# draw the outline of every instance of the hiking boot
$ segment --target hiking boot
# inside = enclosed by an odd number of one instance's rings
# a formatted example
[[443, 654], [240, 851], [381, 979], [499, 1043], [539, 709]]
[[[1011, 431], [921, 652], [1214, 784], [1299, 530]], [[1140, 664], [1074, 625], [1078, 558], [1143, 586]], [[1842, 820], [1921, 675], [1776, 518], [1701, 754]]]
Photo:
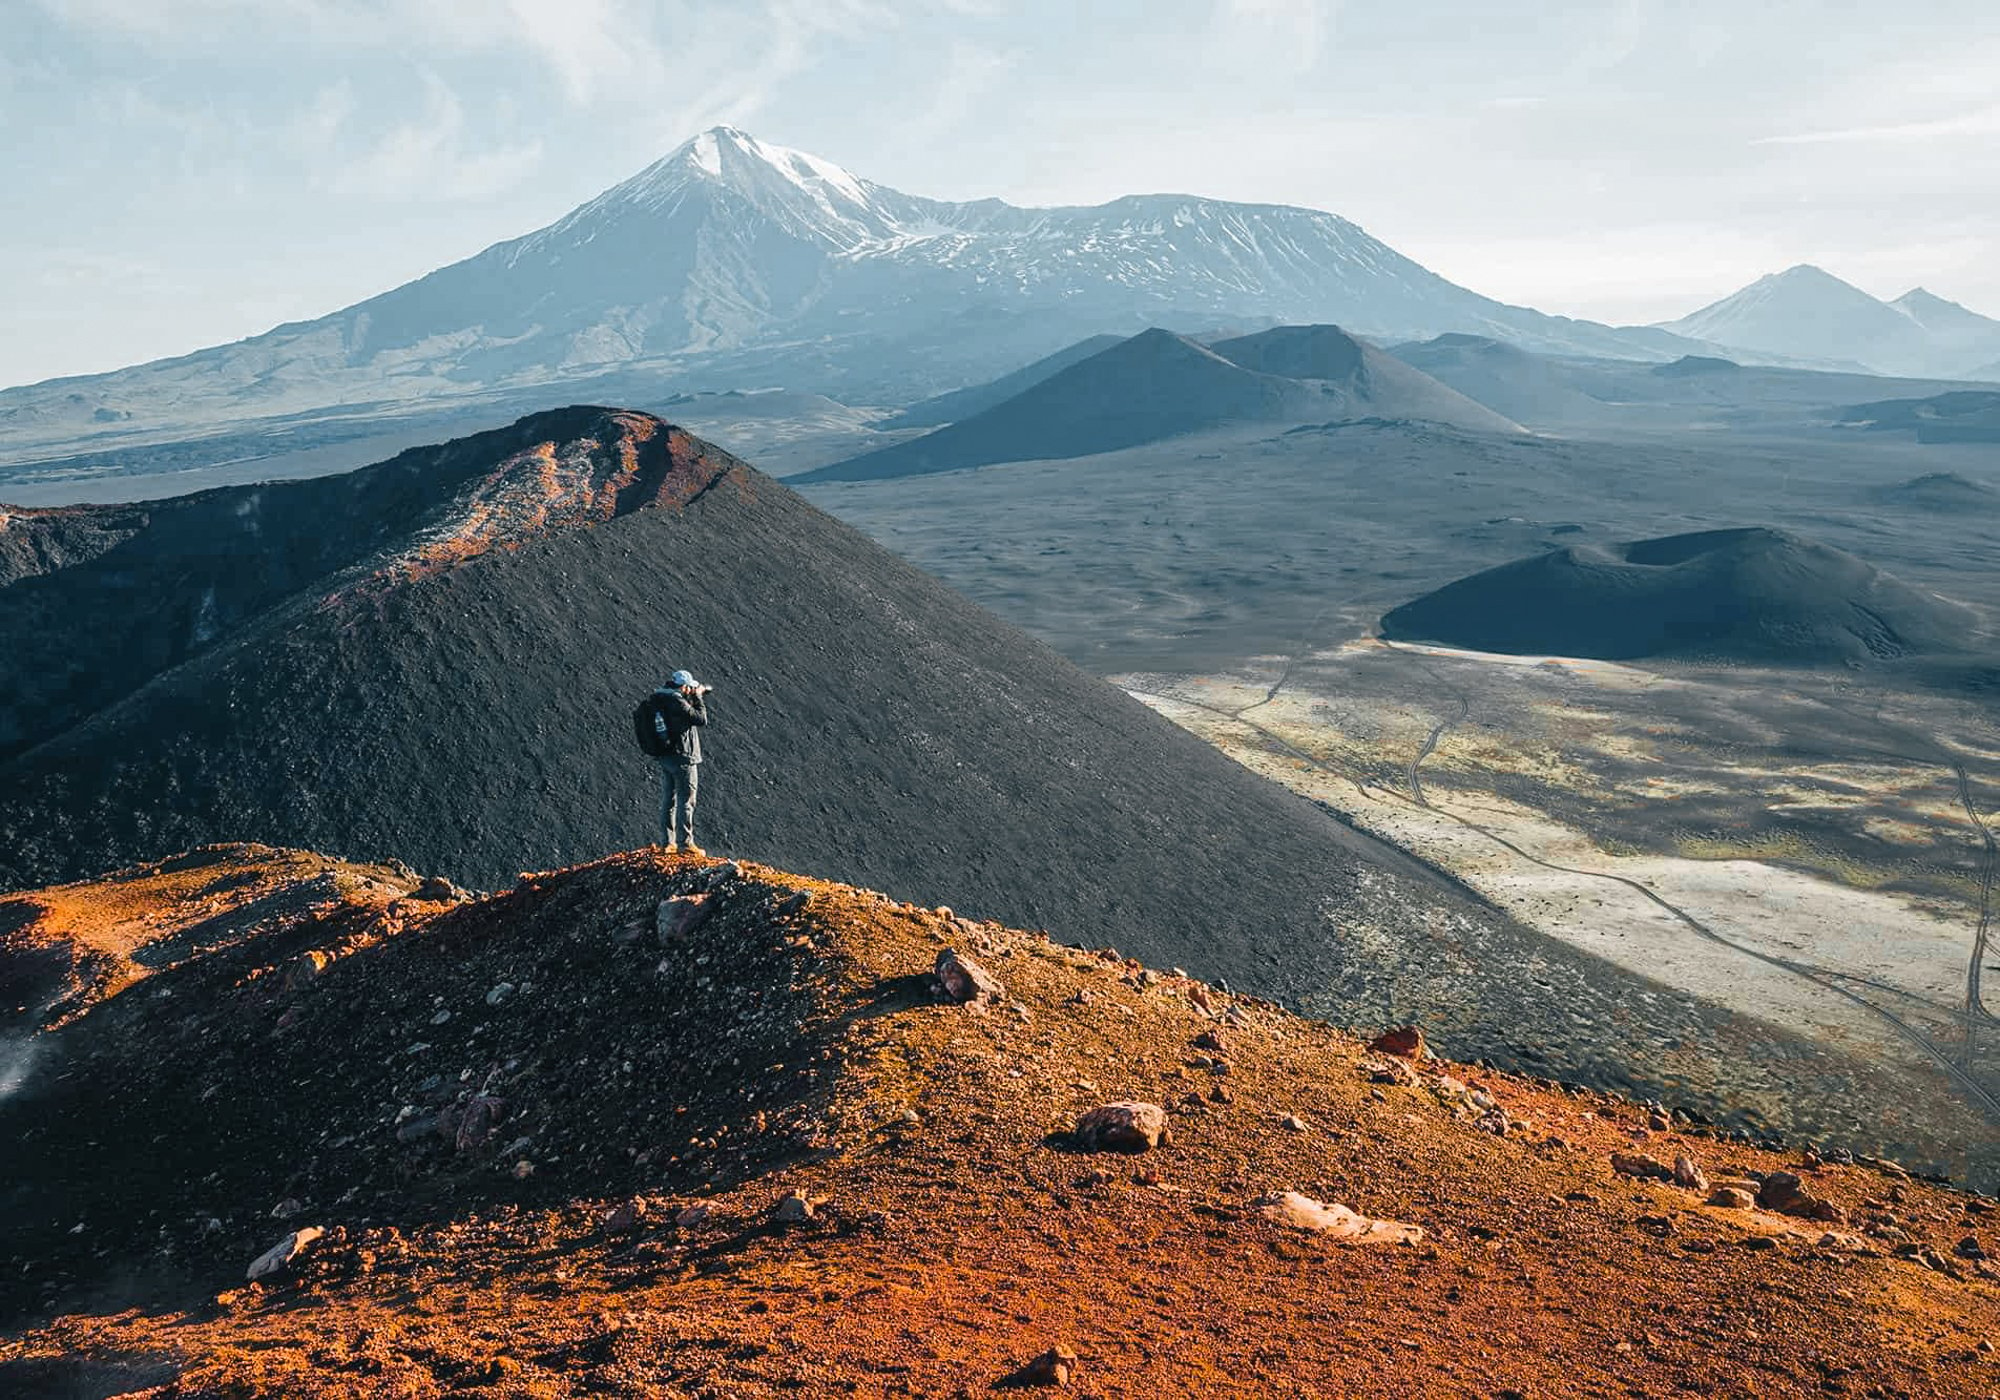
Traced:
[[673, 843], [666, 843], [658, 848], [667, 854], [674, 854], [678, 852], [679, 848], [677, 844]]
[[708, 854], [704, 849], [696, 845], [689, 843], [680, 848], [681, 853], [695, 857], [704, 857]]

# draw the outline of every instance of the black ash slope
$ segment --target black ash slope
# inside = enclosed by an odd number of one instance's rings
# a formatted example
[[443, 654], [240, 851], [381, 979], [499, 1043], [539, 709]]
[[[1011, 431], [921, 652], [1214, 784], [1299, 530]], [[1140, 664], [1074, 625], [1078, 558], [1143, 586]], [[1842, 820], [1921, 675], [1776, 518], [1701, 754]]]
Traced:
[[1209, 347], [1231, 362], [1259, 373], [1312, 382], [1331, 398], [1335, 418], [1365, 417], [1440, 424], [1475, 431], [1507, 435], [1521, 433], [1519, 424], [1405, 362], [1332, 325], [1277, 326], [1251, 335], [1215, 342]]
[[1439, 422], [1483, 432], [1520, 433], [1518, 425], [1333, 326], [1283, 327], [1206, 346], [1166, 330], [1149, 330], [1057, 371], [1006, 400], [932, 433], [791, 478], [805, 483], [902, 477], [1014, 461], [1079, 458], [1236, 424], [1321, 422], [1362, 417]]
[[1579, 385], [1589, 379], [1590, 371], [1490, 338], [1453, 332], [1424, 342], [1394, 346], [1395, 358], [1514, 421], [1537, 429], [1612, 425], [1621, 419], [1620, 405], [1604, 402]]
[[[504, 525], [478, 502], [479, 486], [499, 464], [546, 443], [586, 440], [606, 423], [603, 409], [575, 408], [530, 417], [508, 427], [408, 451], [361, 470], [274, 485], [219, 488], [162, 500], [0, 512], [0, 762], [127, 696], [149, 680], [222, 641], [290, 599], [423, 536], [443, 540]], [[484, 513], [484, 525], [464, 517]]]
[[[1376, 863], [1398, 861], [983, 611], [756, 472], [687, 438], [666, 473], [687, 488], [605, 519], [521, 530], [467, 558], [465, 519], [488, 520], [551, 461], [620, 456], [636, 424], [658, 439], [652, 419], [603, 412], [526, 420], [494, 447], [517, 455], [459, 495], [458, 534], [424, 533], [419, 568], [394, 549], [295, 593], [107, 708], [0, 766], [0, 884], [37, 885], [219, 839], [251, 839], [407, 862], [478, 887], [653, 839], [654, 780], [627, 733], [630, 703], [676, 665], [716, 685], [699, 830], [711, 846], [1245, 978], [1274, 964], [1289, 943], [1318, 948], [1356, 900], [1379, 899], [1378, 922], [1472, 921], [1507, 939], [1491, 918], [1409, 863], [1385, 886]], [[204, 595], [212, 580], [193, 569], [181, 591]], [[214, 493], [222, 507], [253, 498], [249, 489]], [[56, 589], [65, 569], [37, 576]]]
[[1157, 328], [1134, 336], [1060, 371], [995, 406], [926, 435], [802, 474], [792, 480], [806, 482], [901, 477], [1012, 461], [1079, 458], [1235, 422], [1303, 421], [1318, 414], [1322, 396], [1301, 383], [1245, 370], [1188, 338]]
[[1087, 338], [993, 380], [946, 392], [914, 403], [881, 425], [887, 429], [932, 428], [963, 420], [996, 406], [1071, 366], [1119, 344], [1124, 337], [1106, 334]]
[[1611, 546], [1573, 545], [1483, 571], [1392, 610], [1382, 619], [1381, 634], [1389, 639], [1429, 641], [1493, 652], [1626, 659], [1660, 657], [1782, 664], [1858, 664], [1966, 651], [1978, 620], [1970, 610], [1903, 583], [1851, 554], [1781, 530], [1749, 528], [1701, 532]]
[[[442, 475], [381, 549], [328, 539], [356, 561], [242, 618], [129, 696], [0, 766], [0, 886], [38, 884], [217, 839], [254, 838], [403, 861], [477, 886], [652, 839], [655, 783], [627, 733], [630, 703], [670, 665], [688, 665], [716, 685], [700, 830], [711, 848], [1122, 949], [1361, 1027], [1420, 1021], [1450, 1048], [1633, 1093], [1726, 1107], [1696, 1044], [1759, 1077], [1797, 1084], [1803, 1106], [1841, 1105], [1865, 1070], [1758, 1023], [1647, 983], [1496, 916], [1394, 851], [1361, 839], [720, 452], [637, 414], [575, 409], [431, 452], [484, 460], [481, 471]], [[135, 568], [154, 556], [143, 522], [112, 514], [65, 516], [66, 548], [87, 554], [96, 529], [132, 529], [117, 547]], [[183, 601], [206, 593], [220, 564], [146, 563], [148, 585]], [[267, 546], [290, 548], [278, 519], [340, 537], [343, 520], [277, 507], [263, 487]], [[258, 492], [220, 492], [218, 521]], [[55, 581], [64, 570], [44, 555], [34, 576]], [[1810, 1115], [1787, 1122], [1818, 1137], [1826, 1126]], [[424, 455], [388, 465], [423, 476]]]

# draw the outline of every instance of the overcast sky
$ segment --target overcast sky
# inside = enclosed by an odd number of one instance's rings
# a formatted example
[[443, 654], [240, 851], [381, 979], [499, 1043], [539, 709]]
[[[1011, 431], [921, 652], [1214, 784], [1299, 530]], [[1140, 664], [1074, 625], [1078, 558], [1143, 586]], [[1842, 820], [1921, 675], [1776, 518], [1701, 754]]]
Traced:
[[1451, 279], [1506, 301], [1621, 323], [1677, 316], [1765, 272], [1812, 261], [1882, 297], [1918, 285], [2000, 316], [2000, 4], [1993, 0], [1343, 0], [907, 0], [0, 0], [0, 385], [115, 367], [318, 316], [550, 221], [707, 126], [726, 121], [915, 194], [1088, 204], [1131, 192], [1175, 191], [1333, 209]]

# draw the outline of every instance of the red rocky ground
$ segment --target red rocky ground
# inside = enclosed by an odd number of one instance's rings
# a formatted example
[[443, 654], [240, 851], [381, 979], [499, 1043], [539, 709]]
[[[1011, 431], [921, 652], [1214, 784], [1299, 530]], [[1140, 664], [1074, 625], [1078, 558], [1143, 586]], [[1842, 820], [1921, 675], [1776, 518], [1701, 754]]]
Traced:
[[[1985, 1395], [2000, 1389], [2000, 1294], [1983, 1251], [2000, 1246], [1988, 1202], [1875, 1164], [1837, 1164], [1729, 1145], [1638, 1106], [1422, 1057], [1374, 1052], [1349, 1035], [1133, 962], [790, 874], [641, 852], [544, 875], [477, 902], [408, 874], [236, 846], [0, 903], [1, 968], [65, 966], [23, 1085], [0, 1103], [0, 1218], [1, 1394], [173, 1397], [967, 1395], [1058, 1380], [1079, 1396]], [[1285, 1190], [1423, 1230], [1415, 1243], [1360, 1243], [1267, 1214], [1257, 1202]], [[1145, 1152], [1085, 1151], [1070, 1132], [1084, 1111], [1123, 1100], [1163, 1107], [1167, 1140]], [[252, 1258], [307, 1226], [326, 1231], [262, 1283], [243, 1281]], [[932, 970], [950, 947], [999, 985], [953, 975], [969, 1005], [943, 999]], [[1708, 1190], [1614, 1171], [1614, 1153], [1629, 1170], [1698, 1169]], [[1787, 1210], [1705, 1203], [1730, 1184]]]

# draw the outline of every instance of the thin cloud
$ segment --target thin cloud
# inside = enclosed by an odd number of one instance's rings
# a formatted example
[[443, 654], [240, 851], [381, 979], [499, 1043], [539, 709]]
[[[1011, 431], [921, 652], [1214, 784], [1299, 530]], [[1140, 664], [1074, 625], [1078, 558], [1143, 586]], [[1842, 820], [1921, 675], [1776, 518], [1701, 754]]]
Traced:
[[1318, 64], [1326, 49], [1336, 7], [1332, 0], [1218, 0], [1210, 24], [1210, 48], [1226, 61], [1233, 58], [1238, 66], [1280, 71], [1296, 75], [1307, 72]]
[[2000, 104], [1940, 119], [1769, 136], [1754, 141], [1755, 145], [1791, 145], [1938, 140], [1972, 136], [2000, 136]]
[[434, 74], [425, 74], [426, 102], [421, 116], [393, 127], [361, 155], [344, 163], [326, 182], [337, 194], [383, 199], [417, 197], [455, 201], [485, 199], [506, 191], [526, 179], [540, 165], [544, 151], [539, 141], [476, 150], [466, 147], [464, 107], [451, 87]]
[[514, 38], [538, 56], [556, 78], [568, 101], [581, 107], [665, 77], [668, 66], [665, 54], [648, 30], [643, 13], [611, 0], [512, 0], [508, 7], [514, 28]]

